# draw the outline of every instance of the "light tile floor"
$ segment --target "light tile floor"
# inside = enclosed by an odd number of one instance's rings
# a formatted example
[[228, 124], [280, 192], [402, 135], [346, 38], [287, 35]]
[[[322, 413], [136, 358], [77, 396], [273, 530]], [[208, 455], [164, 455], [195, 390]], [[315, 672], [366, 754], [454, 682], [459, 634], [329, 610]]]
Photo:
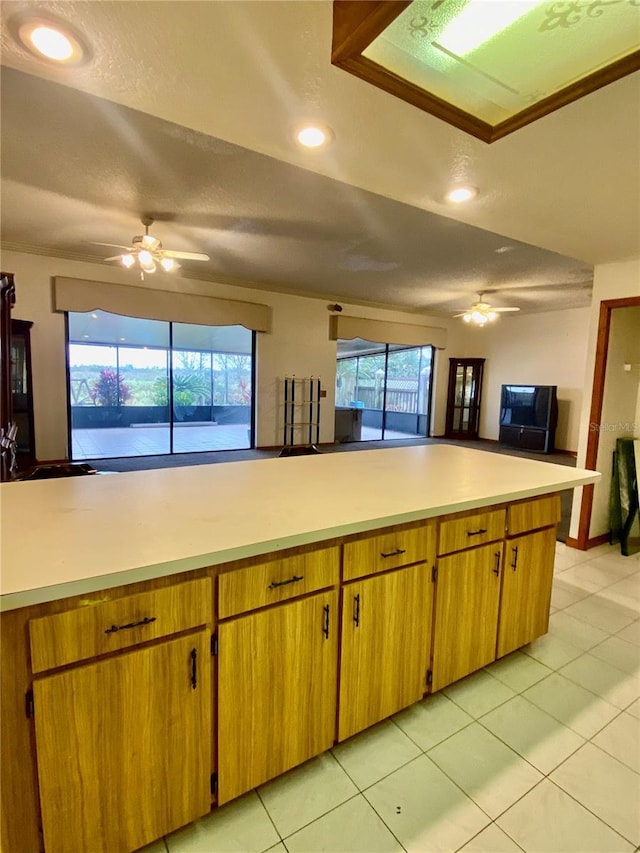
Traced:
[[575, 551], [558, 542], [550, 633], [536, 642], [380, 724], [145, 849], [145, 853], [221, 853], [273, 851], [279, 853], [410, 851], [463, 851], [547, 853], [638, 850], [640, 838], [640, 555], [623, 558], [615, 547], [603, 546], [588, 552]]

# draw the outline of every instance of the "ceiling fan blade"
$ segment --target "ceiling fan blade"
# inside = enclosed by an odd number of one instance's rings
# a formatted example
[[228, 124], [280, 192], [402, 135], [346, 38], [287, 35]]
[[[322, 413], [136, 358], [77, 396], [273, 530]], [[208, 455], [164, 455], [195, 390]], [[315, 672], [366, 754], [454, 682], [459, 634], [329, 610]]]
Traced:
[[496, 307], [498, 308], [494, 308], [490, 309], [492, 310], [499, 313], [510, 312], [516, 312], [520, 310], [518, 307]]
[[463, 317], [467, 312], [463, 312], [453, 315], [453, 318]]
[[103, 259], [104, 262], [108, 261], [121, 260], [122, 256], [123, 255], [116, 255], [118, 256], [113, 256], [106, 258]]
[[93, 245], [97, 245], [123, 249], [129, 251], [133, 251], [133, 247], [129, 246], [125, 246], [118, 244], [104, 243], [106, 242], [88, 241]]
[[203, 253], [182, 252], [178, 251], [162, 250], [163, 255], [168, 258], [178, 259], [193, 260], [206, 261], [211, 260], [209, 256]]

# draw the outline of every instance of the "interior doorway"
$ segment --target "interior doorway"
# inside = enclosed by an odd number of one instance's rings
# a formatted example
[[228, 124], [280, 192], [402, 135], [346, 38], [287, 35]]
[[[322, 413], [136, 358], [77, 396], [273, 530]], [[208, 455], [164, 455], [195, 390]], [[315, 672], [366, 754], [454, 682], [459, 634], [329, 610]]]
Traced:
[[[588, 470], [601, 470], [602, 480], [597, 484], [599, 492], [606, 498], [610, 487], [611, 475], [610, 461], [598, 468], [599, 457], [603, 437], [617, 430], [609, 430], [610, 421], [603, 422], [603, 407], [607, 382], [607, 367], [609, 358], [612, 315], [615, 310], [636, 308], [640, 307], [640, 297], [635, 296], [601, 301], [600, 306], [594, 370], [594, 377], [589, 419], [589, 428], [584, 466]], [[584, 550], [609, 541], [609, 533], [594, 535], [592, 524], [595, 484], [589, 484], [582, 487], [582, 495], [578, 525], [577, 537], [566, 540], [572, 546]], [[640, 401], [636, 406], [636, 417], [640, 417]], [[620, 362], [619, 369], [623, 371], [624, 367]], [[612, 425], [617, 428], [617, 421]]]

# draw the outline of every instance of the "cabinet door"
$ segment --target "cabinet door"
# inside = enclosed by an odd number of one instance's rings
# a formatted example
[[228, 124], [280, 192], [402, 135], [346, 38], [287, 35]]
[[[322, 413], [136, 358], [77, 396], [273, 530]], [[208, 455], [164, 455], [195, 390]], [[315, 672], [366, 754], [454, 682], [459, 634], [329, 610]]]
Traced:
[[208, 632], [204, 629], [193, 634], [44, 677], [33, 683], [38, 772], [45, 848], [48, 853], [128, 853], [205, 814], [210, 810], [211, 738], [211, 662]]
[[495, 659], [498, 613], [500, 594], [500, 574], [502, 570], [502, 543], [495, 543], [444, 557], [439, 559], [437, 575], [432, 674], [432, 691], [437, 690], [484, 666]]
[[337, 683], [338, 617], [336, 591], [329, 591], [232, 620], [219, 626], [218, 803], [224, 803], [330, 748], [334, 743]]
[[497, 651], [497, 657], [501, 657], [541, 636], [548, 630], [549, 614], [555, 552], [555, 526], [506, 541]]
[[432, 592], [431, 567], [423, 563], [344, 586], [342, 593], [342, 655], [341, 659], [338, 739], [343, 740], [422, 698], [426, 688], [425, 678], [429, 659], [432, 611]]

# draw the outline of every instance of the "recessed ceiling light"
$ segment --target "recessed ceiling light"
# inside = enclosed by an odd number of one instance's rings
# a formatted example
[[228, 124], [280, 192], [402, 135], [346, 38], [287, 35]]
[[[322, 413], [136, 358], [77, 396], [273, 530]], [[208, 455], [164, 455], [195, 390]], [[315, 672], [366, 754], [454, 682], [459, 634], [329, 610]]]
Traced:
[[65, 65], [78, 65], [87, 61], [90, 57], [90, 51], [79, 35], [67, 24], [52, 18], [47, 18], [40, 16], [22, 15], [13, 19], [10, 23], [10, 28], [14, 36], [21, 45], [38, 58], [48, 60], [56, 64]]
[[447, 200], [454, 203], [462, 203], [473, 199], [477, 194], [477, 190], [475, 187], [467, 186], [457, 186], [448, 191], [446, 197]]
[[515, 250], [515, 247], [513, 246], [506, 245], [495, 249], [495, 252], [500, 254], [507, 253], [508, 253]]
[[333, 135], [331, 130], [325, 126], [309, 124], [298, 128], [295, 133], [295, 137], [298, 143], [304, 147], [313, 149], [321, 147], [331, 141]]

